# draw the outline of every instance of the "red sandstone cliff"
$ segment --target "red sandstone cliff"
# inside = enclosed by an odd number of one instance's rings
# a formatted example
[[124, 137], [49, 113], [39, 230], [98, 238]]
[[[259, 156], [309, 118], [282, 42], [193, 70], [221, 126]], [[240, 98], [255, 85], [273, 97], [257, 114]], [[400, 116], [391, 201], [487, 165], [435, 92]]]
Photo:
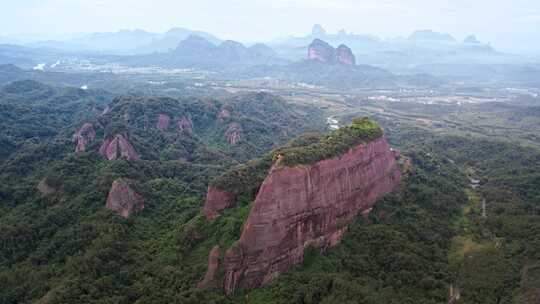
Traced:
[[338, 46], [336, 53], [338, 63], [346, 65], [356, 65], [355, 57], [350, 48], [342, 44], [343, 45]]
[[315, 39], [308, 47], [308, 60], [313, 60], [322, 62], [327, 63], [334, 63], [336, 54], [335, 53], [335, 49], [327, 43], [319, 39]]
[[305, 248], [311, 246], [323, 249], [333, 246], [339, 243], [348, 226], [360, 213], [367, 212], [379, 198], [390, 192], [399, 184], [401, 175], [396, 162], [395, 155], [384, 137], [366, 144], [357, 146], [342, 156], [321, 161], [309, 166], [286, 167], [275, 164], [260, 188], [240, 238], [226, 253], [224, 264], [225, 271], [224, 288], [226, 294], [233, 294], [237, 287], [254, 288], [269, 282], [302, 261]]
[[75, 151], [78, 152], [84, 152], [86, 151], [86, 147], [89, 143], [95, 139], [96, 135], [96, 133], [91, 123], [85, 123], [73, 136], [76, 143], [76, 147]]
[[228, 128], [225, 134], [226, 138], [230, 145], [236, 145], [243, 137], [243, 130], [240, 124], [236, 123], [231, 123]]
[[165, 114], [159, 114], [158, 117], [158, 119], [156, 123], [156, 128], [162, 131], [163, 131], [169, 128], [170, 123], [171, 119], [170, 116], [169, 116]]
[[208, 266], [207, 271], [202, 281], [198, 283], [197, 287], [203, 289], [211, 287], [215, 282], [217, 271], [218, 271], [220, 254], [220, 246], [216, 245], [210, 252], [208, 260]]
[[130, 184], [131, 182], [126, 179], [116, 179], [113, 183], [107, 198], [106, 208], [114, 211], [124, 218], [128, 218], [132, 214], [140, 211], [144, 209], [144, 200], [142, 196], [133, 190]]
[[118, 134], [112, 138], [105, 139], [99, 151], [101, 155], [109, 160], [113, 160], [119, 158], [124, 158], [128, 160], [137, 160], [140, 158], [136, 151], [128, 140], [126, 135]]
[[236, 194], [224, 191], [218, 189], [213, 187], [209, 187], [207, 193], [206, 201], [204, 207], [203, 212], [207, 219], [211, 220], [216, 218], [219, 216], [219, 212], [225, 209], [233, 207], [236, 203]]

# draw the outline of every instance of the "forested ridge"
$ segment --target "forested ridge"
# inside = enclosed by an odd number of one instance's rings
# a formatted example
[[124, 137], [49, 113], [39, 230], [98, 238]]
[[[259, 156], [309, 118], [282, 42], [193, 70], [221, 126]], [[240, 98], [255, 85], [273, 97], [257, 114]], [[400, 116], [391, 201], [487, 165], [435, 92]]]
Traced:
[[[115, 97], [107, 92], [53, 87], [30, 81], [11, 83], [0, 90], [1, 143], [0, 164], [0, 303], [447, 303], [450, 286], [459, 289], [462, 303], [534, 303], [540, 284], [540, 191], [540, 154], [539, 150], [498, 141], [436, 134], [412, 129], [388, 128], [385, 133], [394, 146], [401, 149], [404, 177], [399, 189], [379, 202], [367, 218], [359, 217], [346, 234], [341, 244], [324, 252], [308, 250], [304, 263], [266, 286], [228, 299], [219, 286], [205, 290], [195, 288], [207, 269], [208, 253], [216, 243], [227, 249], [239, 237], [260, 181], [277, 154], [267, 152], [280, 151], [288, 160], [287, 165], [300, 165], [337, 155], [353, 145], [382, 136], [382, 129], [366, 120], [357, 120], [359, 131], [369, 135], [340, 146], [332, 145], [332, 136], [318, 133], [299, 134], [325, 130], [320, 110], [289, 106], [283, 99], [267, 93], [249, 93], [223, 99], [207, 98], [178, 98], [129, 96]], [[135, 190], [145, 198], [145, 210], [125, 219], [104, 207], [112, 182], [119, 178], [130, 178]], [[214, 221], [207, 221], [201, 212], [208, 184], [221, 182], [232, 187], [244, 187], [238, 204]], [[119, 133], [126, 134], [141, 160], [107, 159], [98, 153], [104, 139]], [[73, 135], [86, 123], [92, 123], [97, 136], [82, 153], [76, 153]], [[240, 124], [243, 134], [239, 141], [232, 145], [224, 135], [232, 122]], [[184, 116], [192, 121], [193, 133], [180, 133], [175, 123]], [[172, 122], [164, 131], [156, 127], [160, 113], [169, 116]], [[228, 181], [220, 180], [219, 176], [233, 167], [241, 170]], [[41, 194], [36, 187], [43, 181], [52, 189], [51, 193]], [[471, 188], [471, 179], [480, 180], [478, 188]], [[239, 176], [253, 182], [245, 185]], [[482, 215], [483, 198], [487, 216]]]

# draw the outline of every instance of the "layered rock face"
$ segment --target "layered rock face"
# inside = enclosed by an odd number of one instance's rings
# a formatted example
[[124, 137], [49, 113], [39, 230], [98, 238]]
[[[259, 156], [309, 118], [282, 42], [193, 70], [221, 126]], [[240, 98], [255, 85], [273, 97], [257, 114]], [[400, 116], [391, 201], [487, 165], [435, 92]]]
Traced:
[[170, 123], [171, 119], [170, 116], [169, 116], [165, 114], [160, 114], [159, 113], [158, 118], [156, 125], [156, 128], [162, 131], [163, 131], [169, 128]]
[[216, 245], [211, 251], [209, 255], [208, 262], [208, 266], [207, 271], [202, 281], [198, 283], [197, 287], [202, 289], [209, 288], [215, 280], [219, 265], [220, 249], [219, 245]]
[[334, 63], [336, 60], [336, 51], [332, 46], [325, 42], [319, 39], [315, 39], [308, 47], [308, 60], [314, 60], [326, 63]]
[[230, 145], [234, 145], [238, 143], [243, 137], [243, 130], [240, 124], [236, 123], [231, 123], [228, 128], [225, 134]]
[[206, 201], [204, 207], [203, 212], [207, 219], [211, 220], [216, 218], [219, 216], [219, 212], [225, 209], [233, 207], [236, 203], [236, 194], [224, 191], [218, 189], [213, 187], [209, 187], [207, 193]]
[[343, 45], [338, 46], [336, 53], [338, 63], [346, 65], [356, 65], [355, 57], [350, 48], [342, 44]]
[[109, 160], [113, 160], [119, 158], [124, 158], [128, 160], [136, 160], [141, 159], [131, 144], [128, 140], [126, 135], [122, 134], [118, 134], [112, 138], [109, 138], [105, 140], [100, 148], [99, 153], [101, 155]]
[[323, 250], [339, 243], [348, 226], [361, 212], [368, 212], [379, 198], [393, 190], [400, 182], [401, 175], [394, 154], [384, 137], [368, 143], [357, 146], [341, 156], [320, 161], [312, 165], [291, 167], [281, 166], [277, 160], [260, 188], [240, 238], [226, 253], [224, 264], [225, 270], [224, 289], [226, 294], [232, 295], [237, 287], [254, 288], [269, 282], [298, 263], [302, 262], [305, 248], [312, 245]]
[[85, 152], [88, 144], [95, 139], [96, 135], [96, 133], [91, 123], [85, 123], [74, 135], [74, 139], [76, 143], [76, 147], [75, 151], [78, 153], [81, 152]]
[[320, 61], [320, 62], [333, 64], [336, 63], [346, 65], [355, 65], [356, 63], [355, 58], [350, 48], [342, 44], [335, 49], [327, 43], [319, 39], [315, 39], [308, 47], [308, 60]]
[[139, 194], [132, 189], [130, 180], [124, 179], [116, 179], [113, 183], [107, 198], [106, 208], [114, 211], [124, 218], [128, 218], [132, 214], [140, 211], [144, 209], [144, 198]]

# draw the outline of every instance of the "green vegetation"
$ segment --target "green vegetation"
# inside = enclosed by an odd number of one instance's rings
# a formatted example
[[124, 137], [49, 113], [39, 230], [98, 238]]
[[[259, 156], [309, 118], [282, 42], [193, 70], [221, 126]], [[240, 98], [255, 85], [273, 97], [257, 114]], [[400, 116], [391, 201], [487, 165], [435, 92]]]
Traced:
[[279, 157], [279, 164], [286, 166], [305, 165], [314, 163], [324, 159], [331, 158], [341, 155], [357, 145], [371, 141], [381, 137], [383, 134], [382, 129], [375, 123], [366, 118], [359, 118], [354, 120], [350, 125], [331, 132], [325, 135], [321, 135], [316, 133], [308, 133], [293, 140], [288, 143], [282, 148], [275, 149], [260, 159], [254, 160], [242, 165], [237, 166], [211, 181], [211, 185], [219, 189], [239, 194], [246, 194], [253, 199], [271, 167]]
[[405, 179], [399, 192], [377, 204], [367, 220], [360, 218], [352, 225], [339, 246], [329, 249], [325, 255], [315, 252], [306, 253], [305, 262], [295, 270], [286, 274], [268, 286], [249, 294], [250, 303], [441, 303], [446, 302], [451, 275], [446, 254], [451, 246], [450, 238], [453, 232], [452, 219], [458, 216], [462, 206], [466, 203], [466, 196], [462, 189], [465, 185], [467, 179], [450, 163], [424, 152], [411, 152], [412, 172]]
[[[304, 263], [263, 288], [227, 299], [217, 287], [207, 290], [195, 289], [207, 269], [208, 252], [217, 244], [225, 251], [240, 235], [254, 195], [279, 155], [284, 166], [300, 166], [343, 154], [352, 147], [382, 137], [382, 129], [368, 119], [355, 119], [351, 126], [323, 135], [310, 133], [291, 141], [280, 149], [275, 147], [301, 132], [322, 130], [320, 111], [290, 107], [279, 98], [266, 93], [252, 93], [219, 100], [204, 98], [163, 98], [126, 96], [109, 103], [111, 96], [108, 92], [51, 87], [31, 81], [11, 83], [0, 90], [0, 257], [0, 303], [387, 303], [446, 303], [450, 285], [460, 290], [460, 303], [537, 303], [540, 281], [540, 150], [493, 140], [490, 136], [521, 134], [515, 137], [532, 146], [538, 145], [537, 136], [517, 127], [500, 128], [504, 124], [515, 119], [523, 128], [536, 123], [537, 111], [496, 108], [500, 115], [493, 133], [488, 126], [474, 126], [471, 122], [474, 113], [463, 113], [460, 119], [450, 119], [448, 106], [417, 106], [412, 110], [429, 114], [427, 118], [445, 117], [426, 127], [413, 127], [412, 121], [423, 116], [403, 118], [411, 104], [394, 103], [392, 110], [373, 115], [385, 128], [387, 136], [411, 161], [411, 171], [405, 176], [400, 190], [378, 203], [367, 219], [361, 218], [351, 225], [341, 244], [323, 253], [308, 249]], [[134, 179], [134, 187], [146, 200], [144, 210], [126, 220], [103, 207], [112, 181], [118, 178]], [[227, 210], [216, 220], [208, 221], [200, 214], [209, 180], [220, 189], [235, 189], [240, 198], [237, 207]], [[124, 160], [106, 161], [96, 153], [104, 137], [118, 132], [125, 132], [143, 160], [130, 162]], [[180, 134], [174, 126], [163, 132], [154, 128], [158, 114], [168, 114], [172, 119], [187, 114], [194, 124], [194, 135]], [[73, 133], [85, 122], [93, 122], [98, 136], [85, 153], [74, 154]], [[229, 124], [235, 122], [241, 124], [245, 137], [235, 146], [230, 146], [223, 135]], [[35, 187], [44, 179], [56, 192], [44, 196], [39, 194]], [[227, 107], [233, 115], [229, 118], [217, 119], [221, 107]], [[481, 180], [480, 187], [474, 190], [468, 187], [469, 177]], [[100, 115], [107, 104], [111, 107], [108, 114]], [[370, 103], [364, 108], [369, 112], [376, 106]], [[237, 164], [256, 157], [261, 157], [241, 165]], [[487, 216], [482, 216], [484, 199]]]
[[346, 152], [350, 149], [360, 144], [369, 142], [383, 136], [383, 131], [376, 123], [366, 118], [355, 118], [350, 125], [331, 132], [321, 138], [319, 142], [310, 144], [306, 146], [294, 147], [287, 147], [274, 151], [274, 157], [280, 157], [280, 164], [286, 166], [290, 166], [312, 164], [321, 160], [336, 157]]

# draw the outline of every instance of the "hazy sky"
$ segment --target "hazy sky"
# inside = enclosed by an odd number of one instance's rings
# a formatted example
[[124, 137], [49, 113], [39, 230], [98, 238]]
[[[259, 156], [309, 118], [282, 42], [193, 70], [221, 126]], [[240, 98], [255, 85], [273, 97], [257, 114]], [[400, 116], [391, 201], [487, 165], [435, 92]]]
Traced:
[[320, 23], [331, 32], [343, 28], [356, 33], [373, 34], [385, 37], [407, 35], [414, 29], [431, 29], [448, 32], [460, 39], [473, 32], [480, 40], [491, 43], [500, 48], [529, 49], [540, 49], [540, 0], [340, 0], [59, 0], [1, 0], [0, 34], [44, 34], [53, 35], [78, 32], [111, 31], [140, 28], [151, 31], [163, 31], [176, 26], [208, 31], [222, 38], [244, 41], [261, 41], [291, 35], [298, 35], [308, 33], [314, 23]]

